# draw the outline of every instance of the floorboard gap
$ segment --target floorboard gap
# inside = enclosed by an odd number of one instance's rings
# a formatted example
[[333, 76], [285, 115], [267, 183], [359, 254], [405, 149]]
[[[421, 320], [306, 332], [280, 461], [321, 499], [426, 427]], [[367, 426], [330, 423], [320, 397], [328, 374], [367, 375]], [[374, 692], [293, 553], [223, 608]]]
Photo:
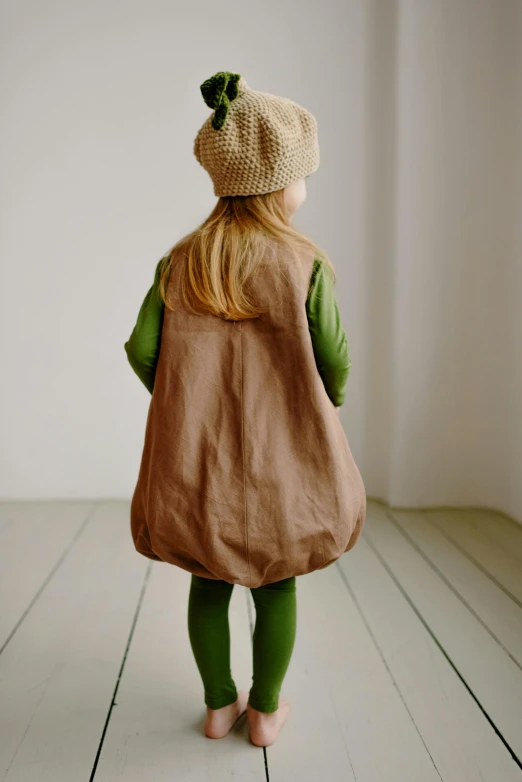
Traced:
[[92, 519], [98, 507], [98, 503], [96, 503], [87, 514], [85, 519], [72, 539], [62, 553], [23, 613], [18, 621], [17, 621], [8, 637], [0, 648], [0, 655], [2, 654], [38, 600], [74, 546], [81, 536]]
[[442, 778], [434, 760], [428, 748], [411, 712], [395, 679], [382, 650], [356, 596], [349, 583], [347, 578], [338, 561], [336, 561], [336, 567], [347, 590], [350, 595], [380, 657], [406, 710], [417, 733], [430, 759], [437, 774], [442, 782]]
[[116, 704], [115, 701], [124, 669], [133, 636], [152, 570], [153, 562], [148, 563], [137, 605], [134, 615], [122, 661], [118, 675], [112, 698], [96, 755], [89, 782], [93, 782], [98, 765], [103, 745], [113, 709]]
[[429, 517], [425, 516], [424, 518], [449, 542], [464, 556], [470, 561], [487, 577], [513, 601], [518, 607], [522, 608], [522, 602], [514, 595], [484, 566], [460, 544], [456, 541], [443, 529], [434, 521]]
[[522, 665], [511, 653], [497, 636], [488, 626], [480, 616], [454, 586], [451, 582], [442, 572], [437, 565], [434, 564], [421, 548], [402, 527], [390, 512], [386, 512], [387, 518], [403, 536], [444, 583], [474, 617], [501, 648], [517, 667], [522, 671]]
[[424, 627], [431, 637], [473, 699], [492, 728], [510, 754], [517, 766], [522, 769], [522, 763], [497, 726], [487, 712], [473, 691], [464, 678], [443, 646], [413, 602], [385, 560], [367, 534], [365, 533], [364, 538], [387, 572]]

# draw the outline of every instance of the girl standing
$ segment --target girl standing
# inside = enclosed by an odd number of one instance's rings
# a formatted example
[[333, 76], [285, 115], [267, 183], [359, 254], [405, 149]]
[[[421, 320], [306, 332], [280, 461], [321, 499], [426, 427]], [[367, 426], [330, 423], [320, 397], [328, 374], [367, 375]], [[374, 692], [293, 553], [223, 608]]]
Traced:
[[[292, 227], [292, 217], [306, 197], [306, 178], [320, 166], [316, 117], [290, 99], [252, 90], [240, 74], [220, 71], [199, 86], [206, 104], [214, 110], [197, 133], [193, 153], [210, 175], [218, 202], [209, 217], [161, 258], [125, 349], [131, 366], [151, 393], [139, 474], [131, 503], [130, 526], [136, 550], [148, 558], [174, 564], [192, 573], [188, 602], [188, 635], [203, 684], [207, 715], [204, 732], [211, 738], [224, 737], [240, 714], [247, 712], [251, 741], [260, 747], [272, 744], [289, 713], [289, 703], [278, 695], [291, 658], [296, 634], [296, 576], [326, 567], [355, 545], [366, 517], [365, 488], [337, 414], [344, 401], [351, 361], [334, 291], [335, 272], [330, 261], [316, 244]], [[257, 614], [253, 640], [253, 681], [249, 692], [237, 690], [231, 673], [228, 608], [234, 583], [250, 587]]]

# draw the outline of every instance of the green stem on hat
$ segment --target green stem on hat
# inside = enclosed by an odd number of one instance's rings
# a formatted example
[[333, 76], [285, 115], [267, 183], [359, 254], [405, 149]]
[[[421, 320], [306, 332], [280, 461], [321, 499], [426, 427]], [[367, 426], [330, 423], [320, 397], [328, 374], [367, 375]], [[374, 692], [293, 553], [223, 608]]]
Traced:
[[212, 126], [217, 130], [222, 128], [226, 120], [231, 102], [239, 95], [238, 82], [241, 77], [240, 74], [229, 72], [218, 72], [205, 81], [199, 86], [204, 100], [207, 105], [214, 110], [214, 115], [212, 119]]

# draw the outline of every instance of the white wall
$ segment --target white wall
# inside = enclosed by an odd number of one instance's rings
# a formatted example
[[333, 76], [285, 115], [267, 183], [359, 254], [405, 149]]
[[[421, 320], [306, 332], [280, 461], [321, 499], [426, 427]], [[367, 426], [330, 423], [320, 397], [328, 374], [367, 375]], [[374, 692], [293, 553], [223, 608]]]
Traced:
[[[321, 125], [322, 158], [320, 174], [309, 179], [309, 199], [298, 218], [302, 229], [314, 236], [341, 265], [348, 262], [357, 241], [358, 191], [346, 185], [357, 172], [361, 125], [346, 94], [360, 94], [358, 4], [332, 0], [321, 6], [312, 1], [196, 3], [55, 0], [2, 3], [0, 49], [2, 58], [0, 148], [3, 183], [0, 226], [2, 353], [0, 498], [129, 497], [136, 479], [149, 396], [128, 365], [123, 346], [133, 326], [140, 303], [152, 281], [155, 264], [164, 251], [208, 214], [215, 202], [210, 179], [192, 154], [194, 135], [210, 112], [199, 92], [200, 83], [220, 69], [241, 72], [251, 87], [290, 97], [316, 113]], [[356, 290], [350, 290], [342, 306], [357, 308]]]
[[522, 360], [520, 360], [522, 341], [522, 3], [515, 2], [516, 9], [514, 19], [510, 19], [511, 29], [516, 50], [516, 58], [512, 105], [514, 128], [514, 151], [511, 169], [511, 185], [513, 196], [511, 213], [515, 228], [513, 243], [514, 248], [508, 268], [508, 283], [509, 295], [506, 306], [509, 315], [505, 321], [506, 340], [509, 346], [501, 375], [498, 379], [498, 383], [506, 386], [503, 431], [506, 437], [506, 447], [502, 449], [502, 461], [506, 465], [505, 476], [498, 495], [504, 508], [522, 522]]
[[313, 111], [319, 120], [321, 168], [308, 182], [308, 198], [295, 222], [328, 251], [338, 270], [338, 296], [354, 362], [342, 419], [369, 493], [398, 505], [483, 504], [522, 517], [522, 365], [520, 361], [522, 280], [522, 4], [517, 0], [298, 0], [183, 4], [157, 0], [147, 2], [7, 1], [2, 4], [0, 32], [1, 282], [2, 353], [0, 498], [130, 497], [137, 475], [149, 396], [129, 367], [123, 349], [160, 255], [208, 214], [215, 202], [210, 180], [192, 154], [193, 139], [208, 113], [198, 85], [218, 70], [240, 71], [252, 88], [290, 97]]
[[516, 1], [464, 0], [431, 3], [414, 0], [385, 3], [367, 2], [366, 166], [367, 198], [365, 238], [367, 316], [364, 342], [366, 419], [361, 469], [370, 478], [371, 492], [395, 505], [484, 505], [499, 508], [522, 519], [522, 377], [518, 355], [522, 323], [521, 165], [522, 37], [522, 4]]

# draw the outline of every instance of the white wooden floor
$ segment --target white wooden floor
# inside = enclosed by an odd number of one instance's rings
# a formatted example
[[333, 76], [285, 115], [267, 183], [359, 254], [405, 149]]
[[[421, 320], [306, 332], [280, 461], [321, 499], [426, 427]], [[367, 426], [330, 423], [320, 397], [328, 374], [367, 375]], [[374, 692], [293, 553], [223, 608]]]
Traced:
[[[492, 512], [393, 512], [371, 502], [364, 533], [356, 547], [328, 569], [298, 578], [298, 629], [294, 655], [281, 693], [293, 703], [292, 715], [276, 743], [265, 751], [250, 745], [244, 716], [225, 740], [209, 740], [202, 733], [204, 710], [202, 688], [188, 640], [186, 614], [190, 574], [169, 565], [150, 562], [135, 552], [129, 532], [129, 502], [72, 502], [0, 503], [0, 779], [9, 782], [160, 782], [220, 782], [225, 779], [240, 782], [418, 782], [522, 782], [522, 527]], [[236, 585], [231, 602], [232, 668], [238, 687], [248, 689], [251, 682], [251, 632], [254, 613], [249, 591]]]

